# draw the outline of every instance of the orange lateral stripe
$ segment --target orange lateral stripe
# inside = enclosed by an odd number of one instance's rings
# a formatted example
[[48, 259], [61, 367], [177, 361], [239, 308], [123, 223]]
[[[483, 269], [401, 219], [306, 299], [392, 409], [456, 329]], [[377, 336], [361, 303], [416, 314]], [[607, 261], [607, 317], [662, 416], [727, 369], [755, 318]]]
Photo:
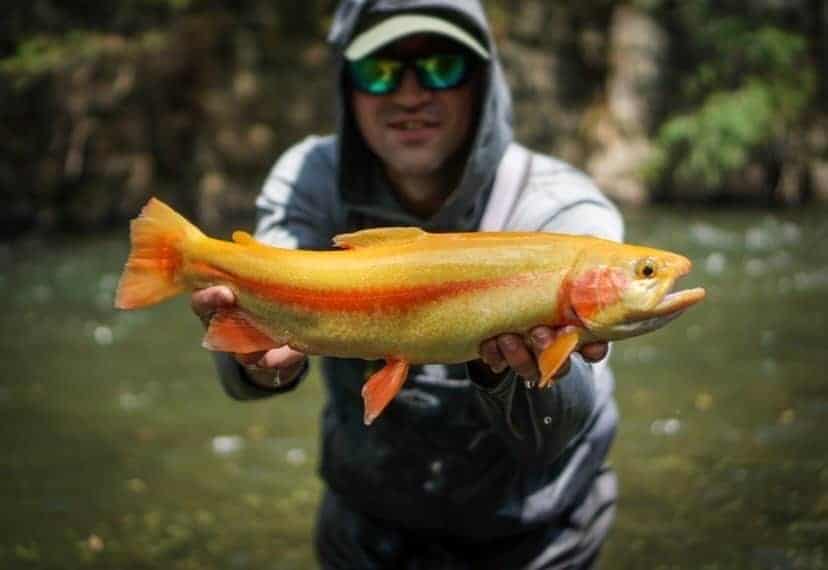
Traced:
[[269, 283], [243, 278], [204, 262], [193, 262], [191, 267], [202, 276], [230, 282], [260, 298], [280, 304], [300, 307], [306, 310], [319, 311], [369, 312], [392, 309], [405, 310], [424, 303], [492, 287], [517, 285], [535, 277], [530, 275], [520, 275], [474, 281], [461, 281], [409, 287], [377, 288], [372, 289], [360, 288], [325, 290], [302, 288], [284, 284]]

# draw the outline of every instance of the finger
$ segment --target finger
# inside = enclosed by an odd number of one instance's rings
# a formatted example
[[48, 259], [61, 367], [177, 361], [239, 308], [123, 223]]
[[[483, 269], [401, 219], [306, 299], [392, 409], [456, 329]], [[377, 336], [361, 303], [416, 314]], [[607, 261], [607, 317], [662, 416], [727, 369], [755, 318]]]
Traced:
[[554, 339], [554, 331], [551, 327], [545, 326], [539, 326], [534, 328], [530, 332], [531, 346], [535, 355], [538, 356], [547, 348], [551, 345]]
[[481, 343], [479, 351], [482, 360], [494, 373], [498, 374], [504, 371], [509, 366], [499, 349], [497, 341], [495, 338], [489, 339]]
[[191, 307], [193, 311], [200, 319], [204, 327], [208, 327], [213, 314], [220, 308], [233, 306], [235, 303], [235, 296], [231, 290], [224, 286], [216, 286], [194, 291], [191, 297]]
[[609, 349], [608, 343], [604, 342], [597, 342], [593, 343], [584, 344], [579, 350], [580, 353], [587, 362], [598, 362], [606, 357]]
[[269, 368], [288, 368], [302, 363], [306, 357], [304, 353], [295, 350], [286, 345], [281, 347], [269, 350], [265, 352], [257, 363], [260, 367]]
[[526, 380], [535, 380], [538, 376], [538, 371], [536, 361], [534, 357], [520, 336], [513, 334], [505, 334], [497, 337], [497, 341], [498, 347], [511, 368], [519, 375]]
[[[556, 339], [562, 335], [575, 330], [575, 327], [569, 326], [554, 328], [544, 326], [540, 326], [530, 330], [530, 337], [535, 355], [538, 356], [545, 350], [554, 343]], [[556, 379], [566, 375], [570, 369], [570, 360], [568, 357], [563, 364], [555, 371], [553, 378]]]
[[203, 320], [209, 320], [209, 317], [219, 308], [233, 306], [235, 303], [235, 296], [231, 289], [225, 286], [215, 286], [194, 291], [191, 297], [191, 305], [193, 312]]
[[235, 358], [244, 365], [250, 378], [257, 384], [264, 387], [283, 386], [294, 381], [301, 369], [306, 358], [306, 354], [294, 350], [287, 346], [277, 348], [266, 351], [246, 354], [234, 354]]

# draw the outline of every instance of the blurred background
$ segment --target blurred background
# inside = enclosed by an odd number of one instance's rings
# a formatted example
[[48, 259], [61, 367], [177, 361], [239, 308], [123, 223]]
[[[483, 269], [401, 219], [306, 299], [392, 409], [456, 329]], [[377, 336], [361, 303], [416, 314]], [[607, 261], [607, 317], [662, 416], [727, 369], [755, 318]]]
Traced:
[[[330, 60], [324, 40], [335, 1], [124, 0], [112, 2], [33, 0], [3, 8], [0, 23], [0, 289], [7, 306], [0, 321], [0, 568], [313, 568], [310, 531], [321, 486], [315, 475], [321, 390], [315, 374], [296, 393], [270, 402], [240, 404], [226, 398], [215, 380], [209, 356], [199, 346], [200, 326], [183, 300], [147, 312], [115, 313], [111, 299], [127, 250], [127, 222], [151, 195], [162, 197], [216, 236], [253, 223], [253, 199], [276, 156], [306, 134], [330, 132], [334, 119]], [[821, 428], [828, 417], [826, 322], [828, 283], [828, 7], [823, 0], [673, 1], [664, 0], [560, 2], [490, 0], [485, 2], [514, 95], [517, 138], [533, 148], [562, 157], [587, 171], [624, 210], [630, 240], [687, 253], [697, 264], [688, 284], [706, 285], [710, 298], [662, 332], [617, 344], [613, 357], [622, 422], [611, 458], [622, 480], [618, 519], [601, 568], [811, 569], [828, 567], [828, 447]]]

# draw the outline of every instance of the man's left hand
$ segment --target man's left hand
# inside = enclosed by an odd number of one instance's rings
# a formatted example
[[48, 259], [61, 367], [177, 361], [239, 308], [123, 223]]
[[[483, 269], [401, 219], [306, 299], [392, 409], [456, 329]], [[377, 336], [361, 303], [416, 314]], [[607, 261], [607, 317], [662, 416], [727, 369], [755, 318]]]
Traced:
[[[498, 335], [481, 343], [479, 351], [483, 362], [496, 374], [502, 374], [509, 368], [513, 369], [520, 377], [531, 382], [536, 382], [539, 378], [539, 372], [537, 358], [540, 353], [554, 342], [557, 337], [571, 331], [572, 327], [553, 328], [546, 326], [538, 326], [531, 330], [528, 342], [519, 335], [510, 333]], [[604, 358], [608, 351], [608, 342], [596, 342], [583, 345], [577, 350], [587, 362], [597, 362]], [[570, 364], [568, 360], [556, 373], [554, 378], [559, 378], [569, 371]]]

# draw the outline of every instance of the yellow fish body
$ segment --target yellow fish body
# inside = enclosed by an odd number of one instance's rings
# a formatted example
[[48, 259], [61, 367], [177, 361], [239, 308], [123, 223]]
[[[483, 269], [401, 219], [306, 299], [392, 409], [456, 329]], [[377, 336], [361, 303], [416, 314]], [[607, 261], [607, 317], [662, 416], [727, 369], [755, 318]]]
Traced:
[[432, 234], [416, 228], [381, 228], [337, 236], [333, 241], [341, 250], [320, 252], [283, 249], [262, 244], [243, 232], [234, 232], [232, 242], [211, 239], [158, 199], [151, 199], [131, 226], [132, 249], [116, 294], [116, 308], [129, 309], [144, 307], [189, 290], [216, 285], [228, 286], [236, 295], [237, 307], [219, 312], [212, 319], [203, 343], [210, 350], [247, 353], [288, 345], [307, 354], [386, 360], [388, 365], [369, 379], [363, 389], [366, 423], [370, 423], [393, 398], [403, 384], [410, 364], [463, 362], [477, 358], [480, 342], [505, 332], [524, 334], [537, 325], [574, 326], [577, 332], [563, 335], [538, 358], [542, 376], [539, 386], [545, 386], [572, 351], [582, 343], [626, 338], [658, 329], [706, 295], [700, 288], [671, 293], [675, 281], [690, 270], [690, 260], [674, 253], [583, 236], [511, 232]]

